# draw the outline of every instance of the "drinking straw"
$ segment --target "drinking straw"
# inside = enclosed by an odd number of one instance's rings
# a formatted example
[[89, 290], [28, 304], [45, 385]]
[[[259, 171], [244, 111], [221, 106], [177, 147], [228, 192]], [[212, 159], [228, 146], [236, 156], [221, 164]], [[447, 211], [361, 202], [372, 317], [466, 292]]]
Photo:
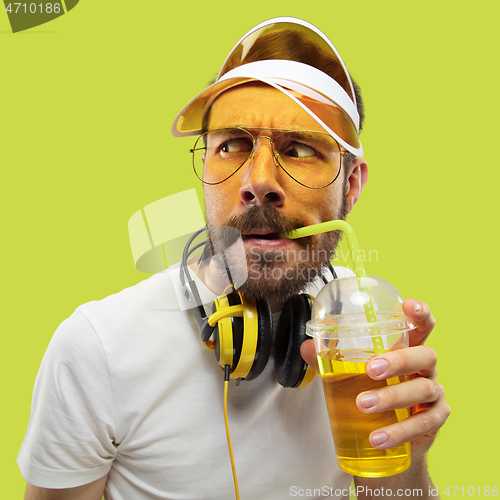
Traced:
[[[295, 239], [310, 236], [321, 233], [337, 230], [341, 230], [346, 237], [347, 243], [352, 256], [352, 260], [355, 274], [358, 280], [360, 291], [366, 293], [368, 300], [364, 305], [365, 316], [368, 322], [377, 322], [372, 298], [366, 282], [366, 274], [362, 260], [360, 256], [358, 241], [352, 228], [346, 221], [340, 220], [333, 220], [326, 222], [303, 227], [286, 234], [279, 235], [290, 239]], [[377, 327], [371, 327], [372, 341], [376, 356], [385, 352], [380, 334], [380, 329]], [[408, 415], [408, 409], [395, 409], [398, 421], [405, 419]], [[399, 383], [399, 377], [387, 378], [387, 384], [391, 385]]]

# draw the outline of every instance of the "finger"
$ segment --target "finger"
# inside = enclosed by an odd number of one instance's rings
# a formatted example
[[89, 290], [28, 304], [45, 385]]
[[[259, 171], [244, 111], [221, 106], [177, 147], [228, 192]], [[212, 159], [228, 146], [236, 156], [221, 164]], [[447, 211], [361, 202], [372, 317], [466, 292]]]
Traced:
[[435, 378], [437, 373], [436, 365], [437, 361], [437, 356], [434, 350], [427, 346], [418, 346], [405, 349], [400, 349], [384, 353], [373, 358], [367, 363], [366, 371], [370, 378], [377, 380], [382, 380], [398, 376], [412, 375], [417, 373], [421, 376]]
[[444, 389], [437, 381], [421, 377], [402, 383], [388, 386], [378, 389], [364, 392], [358, 395], [356, 399], [356, 405], [361, 412], [369, 414], [403, 408], [407, 408], [424, 403], [430, 403], [444, 397]]
[[403, 310], [406, 315], [411, 318], [417, 328], [410, 332], [410, 347], [423, 344], [432, 331], [435, 325], [435, 320], [428, 306], [424, 302], [413, 299], [406, 299], [403, 303]]
[[301, 355], [305, 362], [315, 370], [319, 372], [319, 369], [314, 341], [312, 339], [308, 339], [301, 344], [300, 351]]
[[450, 409], [444, 399], [440, 398], [433, 407], [423, 410], [400, 422], [377, 430], [370, 434], [369, 441], [372, 446], [379, 449], [385, 449], [394, 447], [410, 441], [419, 440], [423, 438], [433, 438], [441, 426], [443, 425], [450, 414]]

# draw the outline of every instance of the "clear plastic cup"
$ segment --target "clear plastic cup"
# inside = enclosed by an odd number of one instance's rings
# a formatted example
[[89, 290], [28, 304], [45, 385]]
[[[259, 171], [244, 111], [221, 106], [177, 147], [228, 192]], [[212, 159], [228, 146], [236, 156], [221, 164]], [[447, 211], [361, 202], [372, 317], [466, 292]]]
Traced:
[[314, 338], [339, 468], [351, 474], [363, 477], [382, 477], [404, 472], [411, 464], [410, 443], [384, 450], [374, 449], [369, 442], [369, 435], [373, 431], [400, 421], [409, 416], [409, 409], [403, 409], [364, 415], [356, 406], [355, 401], [359, 393], [397, 383], [405, 383], [406, 377], [395, 378], [384, 381], [374, 381], [366, 373], [366, 364], [373, 357], [381, 353], [408, 347], [408, 332], [415, 327], [402, 310], [403, 299], [393, 286], [381, 278], [371, 276], [361, 278], [351, 277], [334, 280], [321, 290], [314, 302], [311, 320], [307, 322], [306, 333]]

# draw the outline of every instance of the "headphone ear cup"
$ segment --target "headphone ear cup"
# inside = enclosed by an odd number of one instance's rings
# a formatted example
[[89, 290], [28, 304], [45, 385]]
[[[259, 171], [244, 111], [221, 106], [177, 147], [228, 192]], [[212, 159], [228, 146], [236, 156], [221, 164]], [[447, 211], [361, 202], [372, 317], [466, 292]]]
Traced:
[[[265, 298], [261, 300], [256, 300], [256, 306], [258, 319], [257, 344], [254, 361], [248, 374], [245, 378], [245, 380], [252, 380], [259, 376], [267, 365], [270, 355], [273, 342], [272, 319], [271, 310], [269, 304]], [[245, 335], [251, 333], [245, 331]]]
[[220, 358], [220, 341], [219, 334], [218, 325], [215, 325], [215, 327], [213, 327], [214, 340], [213, 341], [214, 349], [214, 353], [217, 361], [219, 362]]
[[[243, 339], [244, 331], [244, 323], [242, 317], [233, 316], [231, 319], [232, 339], [233, 349], [233, 361], [231, 367], [231, 371], [235, 369], [239, 362], [241, 356], [242, 350]], [[235, 294], [231, 294], [227, 296], [229, 305], [230, 306], [241, 304], [240, 300], [239, 295]]]
[[[229, 316], [218, 321], [213, 328], [208, 325], [203, 333], [207, 334], [209, 328], [212, 328], [214, 353], [217, 360], [222, 367], [228, 363], [232, 372], [238, 364], [242, 352], [243, 334], [243, 318], [236, 316]], [[219, 297], [213, 307], [213, 313], [223, 310], [232, 306], [241, 304], [240, 300], [238, 295], [231, 294]], [[221, 360], [221, 351], [223, 354]]]
[[[201, 339], [205, 346], [209, 349], [214, 352], [218, 362], [220, 355], [220, 350], [218, 330], [218, 325], [212, 326], [208, 323], [208, 318], [203, 321], [201, 332]], [[212, 313], [216, 313], [216, 307], [213, 303], [212, 309]], [[213, 340], [209, 339], [213, 336]]]
[[301, 383], [306, 373], [308, 366], [300, 355], [300, 345], [308, 338], [306, 334], [306, 323], [311, 317], [311, 308], [312, 302], [310, 297], [305, 294], [301, 294], [293, 296], [287, 300], [281, 314], [274, 342], [275, 350], [274, 354], [275, 374], [278, 381], [283, 387], [298, 387]]
[[213, 327], [208, 323], [208, 319], [204, 321], [201, 330], [201, 339], [204, 343], [208, 342], [214, 331], [215, 327]]

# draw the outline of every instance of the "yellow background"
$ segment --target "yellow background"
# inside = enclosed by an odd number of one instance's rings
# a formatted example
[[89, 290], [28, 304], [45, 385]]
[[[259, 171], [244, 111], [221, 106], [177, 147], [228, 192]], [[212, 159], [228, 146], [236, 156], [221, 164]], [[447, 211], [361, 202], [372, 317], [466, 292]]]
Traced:
[[498, 394], [499, 335], [498, 326], [497, 188], [499, 179], [495, 145], [498, 141], [497, 12], [496, 2], [402, 1], [312, 2], [227, 1], [147, 2], [82, 0], [73, 11], [47, 24], [13, 36], [5, 12], [0, 12], [0, 141], [2, 238], [2, 382], [1, 443], [2, 498], [21, 498], [25, 487], [15, 461], [29, 418], [31, 392], [39, 364], [55, 327], [81, 303], [107, 296], [148, 277], [134, 269], [127, 233], [127, 220], [140, 208], [167, 195], [196, 186], [201, 199], [201, 190], [190, 169], [190, 139], [173, 139], [169, 128], [176, 113], [217, 71], [229, 49], [245, 31], [266, 18], [287, 14], [307, 19], [329, 35], [364, 91], [368, 117], [362, 139], [371, 171], [370, 182], [350, 219], [363, 249], [377, 251], [366, 270], [393, 283], [405, 295], [428, 301], [438, 321], [429, 344], [438, 351], [440, 377], [453, 413], [428, 457], [433, 479], [441, 491], [447, 486], [498, 486], [498, 418], [494, 399]]

